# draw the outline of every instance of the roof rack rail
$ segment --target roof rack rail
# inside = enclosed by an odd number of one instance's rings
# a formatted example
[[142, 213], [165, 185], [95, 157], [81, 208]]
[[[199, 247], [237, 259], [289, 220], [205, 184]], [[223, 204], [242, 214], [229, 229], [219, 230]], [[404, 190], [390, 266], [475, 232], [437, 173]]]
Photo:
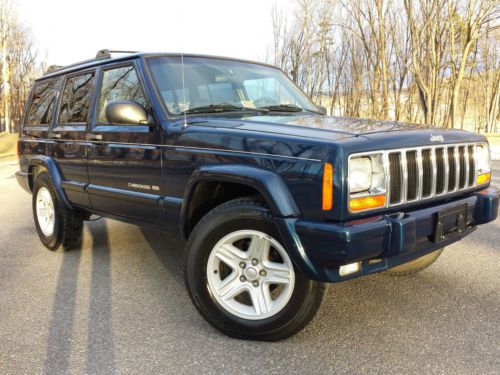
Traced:
[[115, 53], [124, 54], [133, 53], [137, 53], [138, 51], [118, 50], [116, 50], [102, 49], [98, 51], [96, 55], [96, 58], [111, 58], [111, 54]]
[[52, 73], [53, 72], [58, 70], [62, 68], [64, 66], [56, 65], [49, 65], [44, 74]]
[[112, 58], [112, 53], [129, 54], [136, 53], [139, 51], [126, 51], [118, 50], [101, 49], [97, 53], [95, 58], [85, 60], [68, 65], [62, 66], [56, 65], [52, 65], [48, 67], [44, 74], [45, 75], [64, 69], [92, 62], [96, 60], [104, 59], [108, 59]]

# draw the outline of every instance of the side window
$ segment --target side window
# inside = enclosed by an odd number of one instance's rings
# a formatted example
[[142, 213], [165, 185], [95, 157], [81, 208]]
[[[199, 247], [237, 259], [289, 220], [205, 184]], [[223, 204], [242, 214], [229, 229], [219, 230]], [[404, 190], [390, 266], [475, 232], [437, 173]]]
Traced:
[[94, 80], [94, 73], [89, 73], [79, 76], [71, 77], [66, 80], [65, 86], [62, 95], [58, 122], [59, 124], [70, 123], [86, 123], [90, 106], [92, 91]]
[[129, 100], [134, 101], [146, 108], [146, 100], [140, 84], [135, 70], [133, 66], [127, 66], [104, 71], [102, 81], [99, 100], [98, 123], [108, 123], [105, 112], [106, 106], [110, 101], [119, 100]]
[[53, 106], [54, 108], [58, 87], [59, 81], [54, 81], [37, 83], [34, 88], [32, 99], [28, 112], [27, 121], [27, 125], [31, 126], [50, 125], [52, 118]]

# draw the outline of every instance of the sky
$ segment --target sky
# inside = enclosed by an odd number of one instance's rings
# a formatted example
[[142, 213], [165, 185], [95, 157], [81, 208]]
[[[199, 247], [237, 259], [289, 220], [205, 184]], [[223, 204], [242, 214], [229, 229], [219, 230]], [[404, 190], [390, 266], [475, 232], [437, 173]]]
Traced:
[[176, 52], [208, 54], [264, 61], [272, 44], [271, 10], [274, 3], [280, 8], [289, 9], [293, 7], [294, 0], [156, 0], [123, 0], [119, 1], [95, 0], [13, 0], [17, 6], [19, 19], [30, 28], [38, 46], [40, 60], [52, 64], [63, 65], [94, 57], [98, 49], [135, 50], [154, 52]]

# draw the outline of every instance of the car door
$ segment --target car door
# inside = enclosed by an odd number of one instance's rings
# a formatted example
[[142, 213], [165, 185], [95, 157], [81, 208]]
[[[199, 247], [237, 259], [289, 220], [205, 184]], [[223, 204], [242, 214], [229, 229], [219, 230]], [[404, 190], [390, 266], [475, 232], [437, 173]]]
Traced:
[[89, 197], [84, 188], [89, 182], [86, 163], [86, 130], [92, 104], [92, 98], [95, 82], [95, 69], [92, 69], [65, 76], [60, 96], [58, 109], [55, 124], [47, 135], [51, 141], [47, 147], [48, 153], [56, 162], [61, 173], [62, 185], [70, 202], [79, 206], [90, 207]]
[[142, 85], [134, 62], [126, 62], [102, 67], [99, 72], [99, 80], [94, 113], [92, 124], [87, 135], [88, 153], [87, 161], [90, 184], [87, 189], [94, 210], [152, 223], [162, 223], [164, 219], [164, 211], [161, 205], [162, 184], [161, 141], [162, 137], [161, 128], [155, 125], [152, 119], [148, 124], [112, 124], [106, 116], [106, 105], [113, 101], [134, 101], [142, 106], [150, 113], [149, 103]]

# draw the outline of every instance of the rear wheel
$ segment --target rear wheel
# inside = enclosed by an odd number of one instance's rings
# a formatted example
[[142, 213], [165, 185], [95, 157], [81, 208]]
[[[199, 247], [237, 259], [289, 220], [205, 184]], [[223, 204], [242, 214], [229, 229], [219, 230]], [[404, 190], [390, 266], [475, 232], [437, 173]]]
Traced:
[[32, 206], [35, 224], [41, 242], [50, 250], [56, 250], [61, 246], [66, 249], [70, 249], [76, 247], [81, 240], [83, 224], [83, 215], [80, 213], [65, 207], [59, 199], [55, 191], [51, 178], [47, 172], [42, 172], [37, 176], [33, 190]]
[[397, 276], [403, 276], [413, 274], [423, 270], [428, 267], [436, 261], [441, 254], [444, 249], [443, 249], [432, 252], [426, 255], [404, 264], [395, 267], [387, 270], [388, 273]]
[[219, 206], [206, 215], [198, 224], [190, 236], [187, 246], [186, 285], [193, 302], [205, 319], [216, 328], [228, 335], [240, 338], [275, 341], [291, 336], [301, 330], [314, 316], [321, 303], [324, 292], [323, 284], [307, 279], [294, 265], [280, 241], [280, 236], [269, 212], [260, 202], [250, 199], [238, 199]]

